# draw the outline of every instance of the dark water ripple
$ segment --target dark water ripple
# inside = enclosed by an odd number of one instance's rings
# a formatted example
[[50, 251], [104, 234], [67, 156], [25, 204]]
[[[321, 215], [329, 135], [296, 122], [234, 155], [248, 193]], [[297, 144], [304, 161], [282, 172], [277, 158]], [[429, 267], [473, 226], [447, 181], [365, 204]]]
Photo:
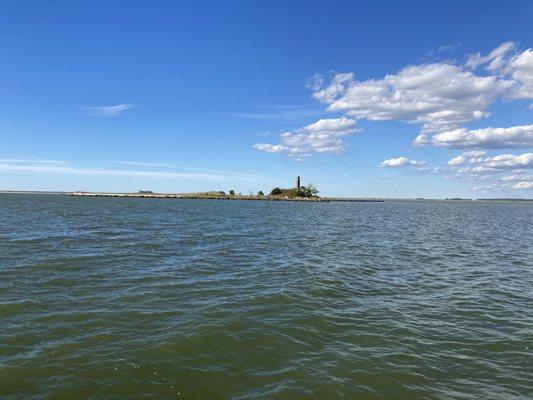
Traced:
[[0, 399], [146, 398], [179, 399], [532, 399], [533, 283], [532, 206], [525, 204], [469, 204], [403, 203], [299, 204], [285, 203], [69, 198], [58, 196], [0, 195]]

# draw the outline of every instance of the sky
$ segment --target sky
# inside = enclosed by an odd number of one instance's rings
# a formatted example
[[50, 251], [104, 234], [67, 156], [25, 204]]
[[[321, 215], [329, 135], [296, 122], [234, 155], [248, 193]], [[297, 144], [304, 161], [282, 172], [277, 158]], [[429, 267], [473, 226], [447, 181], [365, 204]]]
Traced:
[[533, 2], [337, 1], [1, 1], [0, 6], [0, 190], [115, 191], [190, 192], [233, 189], [244, 194], [291, 186], [300, 175], [304, 184], [313, 183], [324, 196], [442, 198], [533, 197]]

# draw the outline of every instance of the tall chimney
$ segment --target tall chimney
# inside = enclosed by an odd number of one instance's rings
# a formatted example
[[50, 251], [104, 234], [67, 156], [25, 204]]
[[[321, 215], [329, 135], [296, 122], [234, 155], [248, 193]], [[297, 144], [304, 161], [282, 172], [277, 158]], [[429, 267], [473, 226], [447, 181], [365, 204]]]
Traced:
[[301, 187], [300, 179], [300, 176], [297, 176], [296, 183], [296, 187], [299, 191]]

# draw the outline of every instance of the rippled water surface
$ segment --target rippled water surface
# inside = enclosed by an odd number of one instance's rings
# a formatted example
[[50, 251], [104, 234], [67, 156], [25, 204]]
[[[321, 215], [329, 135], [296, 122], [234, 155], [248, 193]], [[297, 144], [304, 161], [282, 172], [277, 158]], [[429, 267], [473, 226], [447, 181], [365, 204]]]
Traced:
[[192, 200], [73, 198], [57, 195], [6, 195], [0, 195], [0, 399], [105, 399], [110, 398], [215, 399], [531, 399], [533, 395], [533, 303], [532, 204], [409, 203], [295, 203]]

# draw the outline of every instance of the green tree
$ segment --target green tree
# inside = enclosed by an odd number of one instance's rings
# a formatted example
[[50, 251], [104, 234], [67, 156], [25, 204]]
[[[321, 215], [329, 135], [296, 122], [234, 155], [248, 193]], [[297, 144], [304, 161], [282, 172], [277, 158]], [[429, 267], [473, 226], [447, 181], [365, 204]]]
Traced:
[[319, 192], [316, 188], [312, 183], [310, 183], [305, 186], [302, 186], [300, 190], [301, 195], [304, 197], [311, 197], [316, 196]]
[[264, 195], [263, 191], [260, 190], [257, 195], [260, 196], [264, 196]]
[[276, 187], [271, 190], [270, 195], [280, 195], [282, 192], [280, 188], [278, 187]]
[[233, 189], [229, 191], [229, 195], [234, 196], [235, 195], [235, 191]]

